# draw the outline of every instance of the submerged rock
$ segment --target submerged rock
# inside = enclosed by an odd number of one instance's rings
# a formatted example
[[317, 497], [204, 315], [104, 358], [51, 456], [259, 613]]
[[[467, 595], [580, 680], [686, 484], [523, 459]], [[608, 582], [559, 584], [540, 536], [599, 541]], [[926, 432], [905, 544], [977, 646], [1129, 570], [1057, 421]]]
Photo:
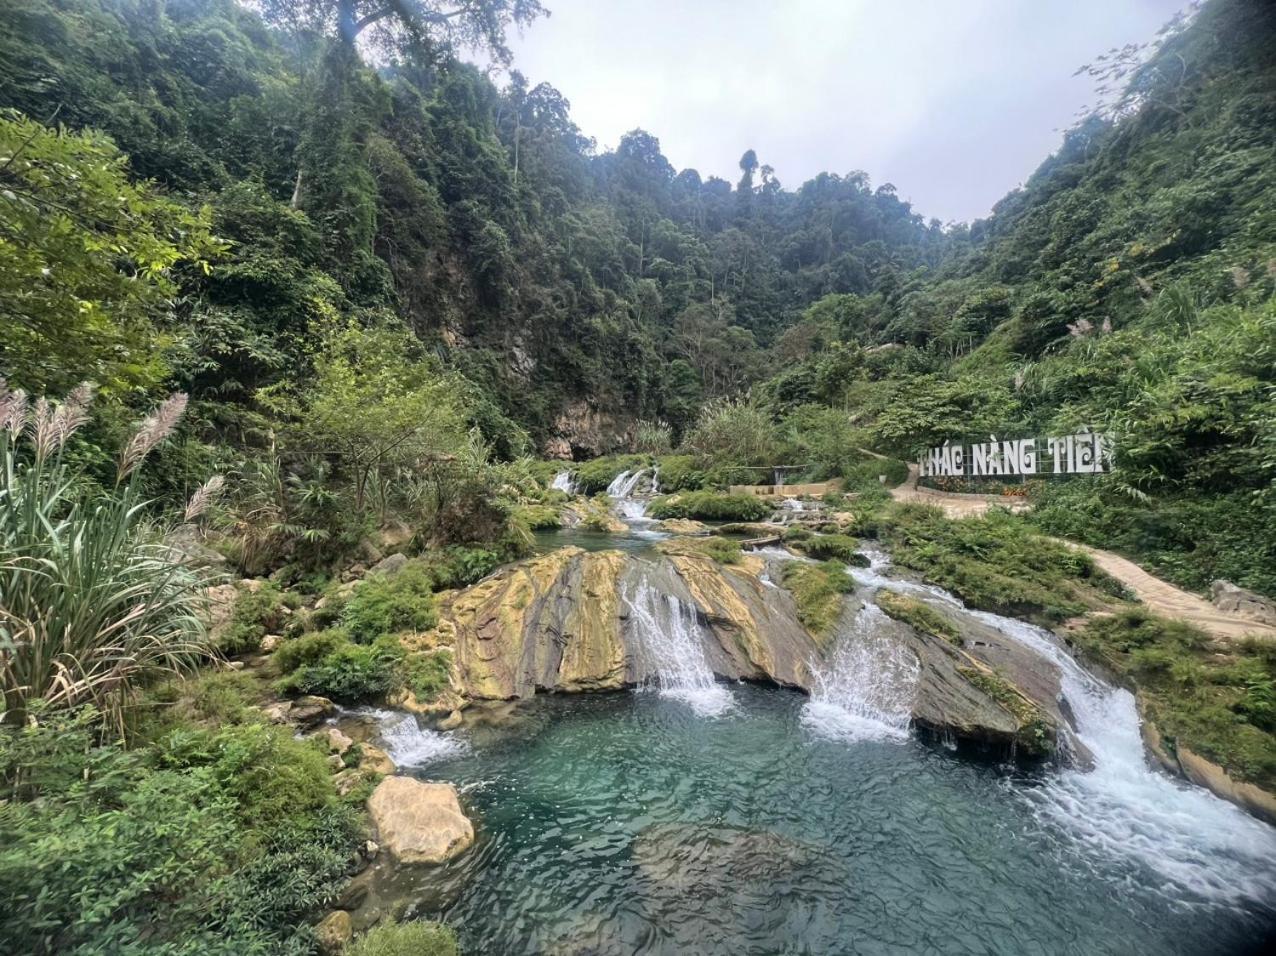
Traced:
[[399, 864], [438, 864], [451, 859], [465, 851], [474, 841], [473, 825], [460, 808], [456, 787], [449, 783], [425, 783], [412, 778], [392, 776], [382, 780], [368, 801], [368, 808], [380, 843]]

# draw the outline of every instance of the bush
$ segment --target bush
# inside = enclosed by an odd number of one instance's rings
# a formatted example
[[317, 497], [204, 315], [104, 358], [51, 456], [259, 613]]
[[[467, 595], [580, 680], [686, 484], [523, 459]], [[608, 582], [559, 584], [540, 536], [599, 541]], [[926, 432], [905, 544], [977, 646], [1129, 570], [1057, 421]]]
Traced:
[[419, 702], [426, 703], [435, 699], [450, 686], [450, 676], [452, 656], [449, 652], [441, 650], [431, 654], [420, 654], [410, 655], [405, 659], [402, 670], [404, 682]]
[[697, 467], [695, 457], [690, 455], [664, 455], [657, 459], [659, 470], [659, 486], [661, 491], [668, 494], [683, 491], [698, 490], [704, 487], [707, 481], [705, 473]]
[[420, 922], [397, 923], [392, 921], [381, 923], [353, 942], [345, 951], [346, 956], [459, 956], [460, 951], [453, 930], [441, 924]]
[[454, 546], [431, 555], [426, 561], [429, 576], [434, 590], [441, 590], [467, 586], [484, 578], [510, 557], [489, 549], [458, 546]]
[[286, 728], [257, 724], [212, 728], [182, 728], [171, 731], [154, 744], [160, 768], [188, 771], [200, 770], [219, 790], [233, 801], [241, 828], [268, 831], [299, 815], [309, 815], [334, 802], [325, 752], [309, 741], [296, 740]]
[[348, 633], [340, 629], [333, 629], [307, 634], [295, 639], [283, 642], [275, 651], [272, 658], [278, 670], [282, 673], [290, 673], [305, 665], [316, 663], [350, 641]]
[[1106, 604], [1109, 597], [1122, 593], [1118, 584], [1095, 568], [1089, 556], [1038, 534], [1023, 519], [1004, 512], [991, 511], [985, 517], [955, 521], [947, 519], [938, 509], [915, 505], [890, 506], [876, 519], [878, 535], [889, 545], [896, 564], [918, 571], [929, 581], [950, 590], [972, 606], [1008, 615], [1025, 616], [1048, 625]]
[[742, 522], [757, 521], [772, 514], [772, 507], [762, 499], [749, 495], [735, 495], [709, 491], [692, 491], [655, 499], [648, 508], [647, 515], [659, 519], [677, 518]]
[[346, 704], [369, 702], [381, 699], [390, 691], [402, 685], [401, 669], [407, 653], [393, 635], [385, 635], [368, 644], [339, 643], [315, 662], [304, 664], [278, 682], [277, 686], [281, 693], [321, 695]]
[[219, 642], [220, 648], [228, 655], [235, 656], [255, 650], [266, 635], [281, 630], [285, 621], [285, 597], [272, 583], [264, 583], [255, 590], [242, 590], [236, 600], [229, 623]]
[[1186, 623], [1160, 618], [1141, 608], [1129, 608], [1114, 614], [1092, 618], [1073, 638], [1085, 653], [1098, 657], [1105, 666], [1137, 683], [1146, 716], [1154, 722], [1171, 752], [1181, 744], [1221, 765], [1231, 776], [1272, 790], [1276, 785], [1276, 723], [1273, 719], [1273, 688], [1276, 684], [1276, 654], [1268, 642], [1231, 642], [1222, 646]]
[[383, 635], [433, 628], [436, 621], [433, 598], [435, 576], [424, 561], [409, 562], [394, 574], [373, 574], [364, 579], [354, 591], [340, 613], [341, 625], [355, 642], [368, 643]]
[[557, 508], [547, 504], [531, 504], [521, 506], [516, 514], [527, 526], [531, 530], [555, 530], [562, 527], [562, 522]]
[[322, 754], [278, 728], [255, 726], [219, 730], [178, 729], [153, 746], [134, 750], [98, 743], [94, 734], [99, 715], [84, 711], [68, 715], [48, 714], [22, 729], [0, 729], [0, 776], [8, 802], [0, 805], [0, 899], [6, 951], [36, 954], [165, 952], [185, 956], [262, 956], [309, 951], [309, 924], [316, 909], [333, 898], [344, 882], [359, 833], [357, 815], [337, 800]]
[[841, 562], [858, 566], [867, 566], [867, 557], [859, 553], [859, 543], [857, 539], [838, 534], [807, 535], [801, 538], [791, 538], [786, 533], [785, 540], [793, 544], [796, 550], [818, 560], [836, 559]]
[[[140, 475], [144, 458], [174, 431], [186, 405], [185, 395], [175, 395], [140, 425], [122, 452], [114, 491], [104, 492], [64, 460], [67, 440], [87, 421], [91, 390], [83, 385], [56, 408], [42, 398], [29, 409], [26, 393], [9, 391], [0, 379], [0, 593], [4, 621], [0, 639], [0, 709], [19, 721], [32, 700], [69, 708], [91, 702], [122, 727], [124, 706], [140, 687], [163, 674], [190, 669], [213, 652], [198, 611], [206, 581], [177, 559], [146, 519]], [[214, 489], [212, 483], [203, 492], [205, 501]]]
[[718, 399], [705, 405], [684, 440], [683, 447], [705, 465], [761, 466], [773, 464], [777, 451], [776, 428], [765, 410], [746, 399]]

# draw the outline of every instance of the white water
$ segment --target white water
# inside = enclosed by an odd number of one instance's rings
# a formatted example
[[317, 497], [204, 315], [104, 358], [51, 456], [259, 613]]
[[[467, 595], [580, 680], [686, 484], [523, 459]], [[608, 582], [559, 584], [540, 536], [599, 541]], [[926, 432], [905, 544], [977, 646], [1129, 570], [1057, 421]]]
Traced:
[[684, 702], [701, 716], [721, 716], [734, 706], [734, 698], [728, 689], [716, 681], [705, 655], [703, 643], [705, 638], [693, 608], [651, 586], [647, 580], [641, 579], [623, 596], [629, 611], [631, 632], [641, 649], [641, 656], [655, 673], [655, 684], [661, 695]]
[[570, 471], [560, 471], [554, 478], [551, 484], [551, 489], [562, 491], [571, 494], [575, 493], [575, 485]]
[[1053, 662], [1061, 672], [1061, 692], [1075, 718], [1077, 736], [1093, 756], [1093, 770], [1066, 770], [1051, 774], [1043, 787], [1027, 792], [1039, 817], [1079, 837], [1081, 846], [1105, 857], [1117, 856], [1142, 862], [1166, 881], [1168, 896], [1178, 898], [1172, 887], [1183, 888], [1208, 901], [1230, 903], [1251, 900], [1267, 903], [1276, 897], [1276, 831], [1227, 801], [1150, 768], [1145, 754], [1135, 700], [1128, 690], [1110, 686], [1085, 670], [1050, 632], [1023, 621], [966, 608], [958, 598], [938, 587], [888, 578], [883, 572], [890, 564], [885, 555], [869, 552], [871, 568], [850, 570], [858, 584], [915, 594], [991, 627]]
[[466, 743], [451, 734], [421, 728], [413, 714], [390, 710], [374, 709], [366, 712], [377, 721], [379, 736], [387, 753], [399, 768], [414, 767], [465, 753], [468, 749]]
[[606, 494], [613, 499], [622, 499], [630, 497], [649, 469], [639, 469], [633, 472], [624, 471], [617, 475], [609, 485]]
[[[617, 514], [623, 521], [633, 524], [651, 524], [655, 520], [645, 516], [651, 496], [658, 494], [659, 470], [658, 466], [650, 469], [639, 469], [633, 472], [625, 471], [618, 475], [608, 486], [607, 495], [616, 501], [614, 508]], [[635, 493], [643, 480], [649, 476], [650, 496], [635, 497]]]
[[872, 739], [907, 739], [921, 665], [914, 653], [887, 633], [889, 619], [875, 604], [867, 603], [861, 608], [847, 632], [840, 635], [830, 659], [812, 667], [813, 684], [810, 701], [804, 706], [802, 718], [804, 723], [821, 736], [853, 741]]

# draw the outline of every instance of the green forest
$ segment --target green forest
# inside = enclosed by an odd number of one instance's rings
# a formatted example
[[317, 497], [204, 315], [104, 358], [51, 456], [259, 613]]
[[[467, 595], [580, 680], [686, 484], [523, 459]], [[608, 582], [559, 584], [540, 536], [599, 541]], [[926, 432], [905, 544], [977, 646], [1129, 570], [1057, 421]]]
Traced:
[[[1111, 474], [1027, 484], [1033, 510], [942, 546], [983, 557], [1042, 533], [1110, 549], [1197, 594], [1219, 579], [1276, 598], [1276, 20], [1261, 2], [1211, 0], [1143, 46], [1101, 55], [1084, 69], [1110, 92], [985, 220], [941, 224], [856, 169], [788, 184], [745, 142], [735, 183], [670, 165], [655, 130], [634, 129], [605, 151], [579, 129], [561, 92], [520, 74], [507, 38], [552, 14], [536, 0], [371, 2], [344, 0], [0, 0], [0, 589], [0, 654], [6, 655], [3, 722], [16, 728], [0, 751], [0, 922], [17, 953], [312, 952], [311, 918], [343, 885], [370, 782], [337, 793], [322, 754], [248, 713], [260, 689], [242, 673], [215, 671], [173, 684], [210, 652], [188, 602], [208, 581], [165, 562], [156, 529], [179, 523], [238, 578], [270, 578], [238, 600], [214, 654], [241, 656], [278, 631], [289, 639], [274, 690], [359, 704], [410, 691], [424, 701], [448, 680], [384, 635], [435, 624], [435, 598], [530, 553], [536, 530], [558, 526], [564, 497], [546, 486], [563, 469], [585, 495], [603, 492], [619, 472], [658, 463], [664, 491], [690, 494], [659, 506], [658, 518], [758, 521], [757, 503], [714, 493], [790, 462], [811, 482], [837, 478], [867, 501], [854, 533], [877, 535], [883, 470], [894, 484], [927, 446], [1096, 428], [1113, 438]], [[361, 952], [456, 952], [447, 930], [389, 923]], [[315, 607], [354, 563], [365, 571], [393, 550], [412, 556], [407, 573]], [[880, 524], [917, 571], [958, 578], [912, 536], [925, 521], [906, 514]], [[1227, 751], [1265, 782], [1274, 768], [1268, 732]], [[84, 632], [74, 667], [14, 648]], [[1266, 728], [1274, 710], [1269, 656], [1244, 699]], [[1022, 606], [1053, 622], [1084, 606], [1035, 595]], [[810, 566], [804, 586], [837, 609], [842, 595]], [[711, 538], [721, 561], [738, 560], [738, 549]], [[1043, 575], [1068, 563], [1050, 550]], [[88, 558], [66, 541], [96, 541]]]

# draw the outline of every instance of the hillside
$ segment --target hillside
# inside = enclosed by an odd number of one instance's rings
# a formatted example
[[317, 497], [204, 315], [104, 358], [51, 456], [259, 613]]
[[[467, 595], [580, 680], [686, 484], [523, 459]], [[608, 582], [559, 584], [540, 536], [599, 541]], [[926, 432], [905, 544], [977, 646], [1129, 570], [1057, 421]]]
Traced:
[[[653, 135], [636, 129], [612, 152], [598, 152], [572, 122], [568, 103], [547, 83], [531, 89], [515, 70], [503, 87], [451, 55], [452, 35], [375, 47], [381, 68], [370, 69], [353, 46], [330, 41], [324, 20], [261, 17], [226, 0], [155, 5], [128, 0], [12, 0], [0, 42], [0, 103], [36, 121], [107, 134], [92, 155], [121, 154], [121, 174], [167, 205], [149, 223], [182, 239], [140, 266], [156, 287], [145, 296], [102, 275], [42, 274], [43, 260], [12, 260], [0, 304], [21, 334], [5, 337], [0, 358], [12, 383], [57, 395], [88, 376], [126, 406], [174, 386], [193, 396], [205, 461], [256, 449], [297, 409], [297, 393], [338, 325], [410, 330], [416, 359], [459, 373], [465, 420], [501, 458], [531, 451], [581, 458], [634, 448], [639, 421], [667, 423], [675, 440], [689, 430], [704, 402], [749, 391], [782, 436], [808, 432], [805, 444], [864, 445], [907, 458], [932, 442], [1091, 425], [1117, 437], [1119, 473], [1105, 482], [1040, 489], [1044, 525], [1144, 556], [1163, 571], [1198, 589], [1217, 576], [1276, 592], [1272, 357], [1276, 214], [1273, 210], [1273, 22], [1257, 4], [1218, 0], [1170, 33], [1110, 106], [1068, 133], [1061, 149], [984, 221], [944, 229], [859, 173], [825, 174], [791, 191], [751, 149], [743, 153], [738, 184], [671, 167]], [[480, 37], [500, 60], [505, 26], [535, 19], [537, 7], [493, 3], [497, 27]], [[822, 407], [849, 413], [850, 433], [810, 437]], [[95, 303], [71, 335], [59, 317], [72, 301]], [[29, 188], [33, 221], [58, 213], [59, 205]], [[23, 143], [28, 127], [9, 125], [5, 141]], [[68, 254], [51, 235], [45, 258]]]

